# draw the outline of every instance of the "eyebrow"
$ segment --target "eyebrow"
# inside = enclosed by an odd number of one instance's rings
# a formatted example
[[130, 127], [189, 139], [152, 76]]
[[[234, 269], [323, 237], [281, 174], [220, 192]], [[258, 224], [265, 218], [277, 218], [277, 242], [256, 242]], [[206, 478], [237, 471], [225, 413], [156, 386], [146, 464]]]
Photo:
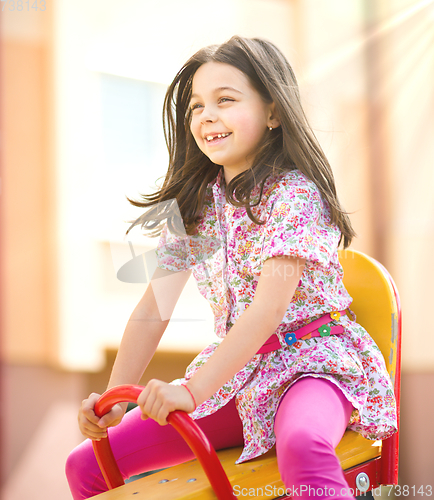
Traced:
[[[213, 93], [217, 93], [223, 91], [230, 90], [228, 91], [233, 91], [240, 94], [244, 94], [242, 92], [232, 87], [228, 86], [221, 86], [223, 87], [219, 87], [213, 90]], [[197, 94], [193, 93], [191, 96], [191, 98], [197, 98], [200, 96]]]

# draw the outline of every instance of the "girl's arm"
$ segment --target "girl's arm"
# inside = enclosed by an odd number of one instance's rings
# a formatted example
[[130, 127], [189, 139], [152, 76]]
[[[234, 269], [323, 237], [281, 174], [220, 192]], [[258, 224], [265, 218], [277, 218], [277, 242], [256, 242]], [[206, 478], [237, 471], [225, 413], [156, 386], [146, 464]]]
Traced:
[[[188, 387], [192, 393], [198, 406], [206, 400], [243, 368], [278, 327], [282, 320], [299, 282], [305, 265], [305, 260], [286, 256], [281, 256], [268, 259], [264, 263], [253, 301], [247, 309], [240, 317], [213, 354], [188, 382]], [[161, 424], [165, 424], [168, 413], [176, 409], [191, 411], [192, 402], [190, 400], [190, 410], [185, 404], [185, 397], [188, 393], [186, 389], [182, 387], [171, 386], [159, 381], [151, 381], [139, 397], [138, 402], [145, 417], [150, 416]]]
[[[155, 352], [179, 297], [192, 271], [173, 272], [165, 271], [158, 268], [154, 274], [151, 282], [129, 319], [121, 342], [108, 384], [108, 388], [123, 384], [137, 384]], [[83, 401], [78, 417], [80, 429], [84, 436], [93, 439], [100, 439], [107, 436], [106, 428], [118, 424], [121, 420], [127, 407], [126, 403], [117, 405], [108, 413], [101, 418], [97, 417], [94, 412], [94, 407], [100, 395], [94, 393]]]
[[181, 293], [192, 271], [173, 272], [165, 271], [158, 268], [153, 277], [149, 287], [131, 315], [121, 342], [108, 385], [108, 389], [114, 386], [124, 384], [134, 384], [138, 383], [155, 352], [163, 334], [168, 324], [174, 308]]
[[264, 264], [258, 283], [253, 302], [239, 318], [211, 357], [196, 373], [188, 383], [189, 388], [193, 393], [198, 405], [211, 396], [249, 362], [265, 342], [275, 331], [282, 321], [300, 280], [305, 264], [305, 260], [292, 257], [280, 256], [267, 259]]

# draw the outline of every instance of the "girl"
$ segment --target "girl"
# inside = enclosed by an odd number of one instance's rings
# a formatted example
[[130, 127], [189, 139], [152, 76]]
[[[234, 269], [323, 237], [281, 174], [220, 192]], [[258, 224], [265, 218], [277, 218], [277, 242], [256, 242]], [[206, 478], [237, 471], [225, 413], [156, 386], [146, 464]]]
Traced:
[[[79, 410], [79, 427], [88, 439], [71, 453], [67, 463], [67, 474], [74, 499], [83, 499], [107, 490], [92, 452], [91, 440], [106, 437], [109, 426], [110, 442], [124, 477], [173, 465], [194, 458], [188, 447], [166, 421], [168, 413], [178, 408], [191, 414], [217, 449], [244, 444], [238, 463], [257, 457], [276, 445], [279, 469], [284, 482], [295, 498], [314, 491], [317, 498], [352, 498], [334, 450], [348, 426], [370, 439], [382, 439], [394, 433], [397, 427], [393, 390], [380, 351], [365, 330], [345, 314], [352, 301], [342, 283], [343, 273], [336, 254], [339, 243], [347, 248], [354, 234], [350, 221], [338, 202], [332, 172], [302, 110], [297, 82], [289, 63], [274, 45], [261, 39], [247, 39], [236, 36], [223, 45], [203, 48], [184, 65], [168, 89], [164, 105], [165, 133], [171, 159], [162, 190], [133, 205], [149, 208], [146, 214], [133, 223], [161, 234], [157, 251], [158, 267], [152, 281], [128, 322], [108, 386], [138, 382], [156, 349], [178, 297], [191, 271], [214, 312], [216, 335], [221, 339], [201, 352], [186, 370], [185, 378], [169, 384], [152, 379], [138, 398], [138, 407], [124, 415], [126, 405], [117, 405], [101, 419], [93, 411], [98, 395], [92, 393]], [[177, 202], [183, 224], [169, 208], [171, 199]]]

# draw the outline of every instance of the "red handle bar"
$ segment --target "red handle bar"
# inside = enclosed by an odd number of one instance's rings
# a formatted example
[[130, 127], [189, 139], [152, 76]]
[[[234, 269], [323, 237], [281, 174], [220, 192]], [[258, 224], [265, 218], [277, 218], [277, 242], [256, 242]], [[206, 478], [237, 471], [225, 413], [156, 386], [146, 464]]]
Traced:
[[[231, 485], [214, 449], [201, 429], [185, 412], [177, 410], [169, 414], [167, 420], [181, 435], [187, 443], [197, 458], [205, 472], [211, 485], [219, 500], [237, 499], [234, 494]], [[113, 489], [124, 484], [124, 481], [118, 467], [111, 448], [108, 437], [97, 441], [92, 442], [95, 455], [103, 476], [109, 489]], [[95, 414], [100, 417], [109, 412], [114, 405], [121, 402], [136, 402], [144, 387], [137, 385], [121, 385], [108, 390], [100, 397], [95, 406]]]

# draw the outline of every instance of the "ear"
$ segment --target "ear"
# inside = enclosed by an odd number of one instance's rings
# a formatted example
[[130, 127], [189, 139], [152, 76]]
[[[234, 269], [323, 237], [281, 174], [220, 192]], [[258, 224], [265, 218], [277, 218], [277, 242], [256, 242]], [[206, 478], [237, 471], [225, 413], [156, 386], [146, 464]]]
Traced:
[[267, 122], [267, 127], [277, 128], [281, 124], [277, 110], [274, 102], [273, 101], [270, 105], [269, 112], [269, 116]]

